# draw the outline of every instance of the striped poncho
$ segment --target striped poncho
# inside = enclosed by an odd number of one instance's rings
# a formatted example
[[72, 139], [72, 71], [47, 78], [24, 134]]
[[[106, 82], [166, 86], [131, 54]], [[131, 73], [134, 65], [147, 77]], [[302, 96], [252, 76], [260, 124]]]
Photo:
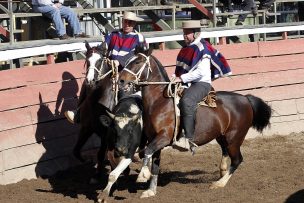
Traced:
[[196, 67], [199, 61], [204, 58], [210, 58], [211, 66], [211, 79], [213, 80], [223, 76], [231, 75], [232, 74], [229, 65], [223, 55], [215, 49], [214, 49], [210, 43], [206, 41], [203, 38], [195, 39], [196, 43], [193, 43], [188, 46], [182, 48], [179, 53], [177, 57], [177, 61], [176, 66], [175, 75], [179, 77], [180, 76], [185, 73], [188, 73], [192, 68]]
[[105, 41], [107, 45], [108, 51], [108, 55], [111, 60], [118, 60], [122, 67], [124, 67], [127, 60], [134, 55], [135, 47], [138, 46], [143, 46], [147, 47], [144, 37], [139, 33], [137, 32], [133, 32], [126, 34], [125, 34], [120, 30], [118, 31], [114, 31], [110, 34], [106, 36]]

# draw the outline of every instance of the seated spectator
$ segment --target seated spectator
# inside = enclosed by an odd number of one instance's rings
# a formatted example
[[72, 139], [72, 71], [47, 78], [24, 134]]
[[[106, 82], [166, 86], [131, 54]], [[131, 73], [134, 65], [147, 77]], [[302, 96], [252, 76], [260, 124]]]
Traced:
[[65, 27], [63, 22], [61, 18], [65, 18], [72, 29], [73, 35], [75, 37], [88, 37], [81, 31], [81, 27], [79, 21], [79, 20], [76, 14], [73, 10], [68, 7], [62, 5], [64, 1], [65, 0], [32, 0], [33, 10], [36, 12], [42, 13], [45, 16], [49, 18], [53, 21], [58, 37], [63, 40], [71, 38], [67, 35]]
[[[229, 12], [233, 12], [233, 11], [238, 9], [236, 9], [236, 5], [241, 5], [242, 1], [243, 0], [220, 0], [218, 1], [222, 3], [224, 8], [224, 13], [225, 11]], [[233, 2], [234, 8], [232, 5]]]
[[[254, 0], [220, 0], [221, 3], [223, 3], [224, 9], [225, 10], [229, 12], [233, 12], [235, 10], [239, 10], [236, 8], [238, 8], [243, 11], [251, 11], [255, 17], [256, 14], [257, 16], [257, 9]], [[259, 0], [260, 4], [258, 9], [261, 10], [265, 10], [263, 9], [269, 10], [274, 2], [276, 1], [274, 0]], [[236, 23], [234, 24], [237, 25], [243, 25], [243, 23], [245, 20], [248, 14], [240, 14]], [[233, 7], [232, 5], [233, 2]]]
[[[257, 16], [257, 10], [256, 5], [254, 1], [255, 0], [243, 0], [241, 4], [241, 10], [244, 11], [251, 11], [255, 17], [256, 14]], [[235, 25], [243, 25], [243, 23], [245, 20], [248, 14], [240, 14], [238, 17], [237, 21], [236, 21]]]

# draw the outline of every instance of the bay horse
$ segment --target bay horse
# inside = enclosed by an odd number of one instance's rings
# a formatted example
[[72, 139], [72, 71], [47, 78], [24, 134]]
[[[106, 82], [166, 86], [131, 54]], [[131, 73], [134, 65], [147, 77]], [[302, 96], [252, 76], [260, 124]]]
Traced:
[[107, 142], [106, 138], [107, 132], [107, 127], [103, 126], [100, 122], [99, 117], [102, 115], [107, 115], [106, 111], [112, 109], [115, 105], [114, 99], [115, 95], [113, 90], [112, 92], [112, 70], [111, 66], [107, 62], [107, 49], [105, 43], [95, 47], [90, 47], [89, 43], [86, 40], [85, 45], [87, 50], [86, 55], [85, 68], [86, 66], [86, 76], [85, 80], [82, 85], [82, 89], [81, 93], [85, 95], [80, 97], [80, 99], [84, 97], [83, 101], [79, 101], [80, 105], [80, 129], [78, 139], [74, 147], [73, 152], [74, 156], [81, 161], [85, 161], [81, 155], [81, 150], [83, 146], [91, 135], [95, 132], [101, 139], [101, 143], [100, 148], [98, 152], [98, 166], [100, 170], [103, 165], [107, 148]]
[[[194, 143], [201, 146], [215, 139], [220, 146], [222, 151], [222, 157], [220, 165], [220, 172], [221, 178], [217, 181], [211, 184], [211, 189], [215, 188], [224, 187], [234, 172], [243, 160], [240, 148], [250, 127], [252, 127], [261, 133], [270, 123], [270, 119], [272, 112], [272, 108], [261, 99], [252, 95], [243, 95], [231, 92], [218, 91], [216, 94], [217, 100], [216, 99], [217, 108], [212, 108], [201, 106], [197, 107], [194, 137]], [[179, 122], [175, 119], [175, 114], [173, 98], [167, 98], [166, 91], [167, 85], [164, 84], [142, 85], [144, 131], [148, 139], [148, 143], [144, 151], [143, 166], [137, 180], [139, 182], [145, 182], [151, 179], [149, 188], [141, 194], [141, 198], [156, 196], [157, 182], [159, 171], [161, 150], [166, 146], [171, 144], [174, 134], [175, 122]], [[120, 74], [119, 79], [120, 90], [124, 91], [131, 83], [135, 84], [142, 81], [151, 82], [169, 82], [168, 76], [160, 62], [151, 54], [152, 50], [144, 51], [143, 49], [137, 48], [135, 56], [125, 67]], [[151, 174], [148, 165], [148, 164], [152, 157], [152, 161]], [[228, 159], [230, 156], [231, 162], [230, 166], [228, 170]]]

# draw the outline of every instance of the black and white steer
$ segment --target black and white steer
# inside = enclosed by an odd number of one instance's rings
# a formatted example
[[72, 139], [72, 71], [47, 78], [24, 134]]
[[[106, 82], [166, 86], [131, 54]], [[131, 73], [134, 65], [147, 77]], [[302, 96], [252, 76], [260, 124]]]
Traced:
[[109, 148], [108, 157], [113, 168], [116, 168], [109, 174], [108, 183], [104, 191], [109, 195], [112, 186], [116, 181], [120, 175], [129, 165], [131, 163], [135, 153], [141, 142], [142, 134], [143, 130], [142, 111], [142, 100], [141, 96], [137, 94], [133, 94], [120, 100], [111, 113], [108, 112], [109, 116], [104, 116], [100, 118], [102, 124], [109, 127], [112, 131], [109, 137]]

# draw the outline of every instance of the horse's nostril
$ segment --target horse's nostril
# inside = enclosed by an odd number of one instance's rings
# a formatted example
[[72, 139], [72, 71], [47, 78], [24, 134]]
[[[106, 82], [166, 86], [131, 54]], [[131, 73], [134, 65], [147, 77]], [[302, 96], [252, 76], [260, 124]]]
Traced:
[[122, 86], [124, 84], [124, 80], [120, 80], [119, 82]]

